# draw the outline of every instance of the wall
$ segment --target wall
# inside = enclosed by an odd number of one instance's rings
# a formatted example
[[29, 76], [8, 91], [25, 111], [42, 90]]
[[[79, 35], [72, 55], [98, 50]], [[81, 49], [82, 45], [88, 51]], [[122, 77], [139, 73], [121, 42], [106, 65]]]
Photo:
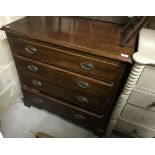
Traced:
[[[5, 32], [1, 31], [0, 32], [0, 119], [1, 119], [6, 110], [10, 107], [9, 106], [15, 103], [18, 98], [19, 100], [22, 96], [19, 79], [17, 73], [12, 55], [6, 38]], [[14, 21], [19, 19], [23, 17], [13, 16], [0, 16], [0, 27]]]

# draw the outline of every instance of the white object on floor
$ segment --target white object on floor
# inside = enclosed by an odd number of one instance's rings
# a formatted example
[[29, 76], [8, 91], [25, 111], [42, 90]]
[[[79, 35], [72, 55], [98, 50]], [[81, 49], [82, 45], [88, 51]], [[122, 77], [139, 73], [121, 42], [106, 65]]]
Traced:
[[17, 99], [22, 97], [21, 88], [20, 89], [20, 84], [16, 69], [14, 61], [12, 60], [10, 63], [1, 69], [0, 70], [0, 119], [1, 119], [6, 110], [10, 107], [9, 106], [13, 104]]
[[[4, 31], [0, 31], [0, 119], [7, 110], [9, 107], [11, 105], [19, 98], [22, 96], [20, 85], [16, 69], [13, 59], [12, 54], [10, 50], [6, 36]], [[19, 16], [0, 16], [0, 27], [5, 25], [18, 19], [23, 18]]]
[[1, 131], [0, 133], [0, 138], [3, 138]]
[[13, 59], [10, 49], [10, 47], [9, 47], [7, 39], [3, 39], [5, 40], [1, 40], [0, 43], [0, 70], [11, 62]]
[[24, 106], [22, 102], [18, 102], [18, 103], [11, 105], [11, 106], [7, 112], [6, 112], [1, 121], [1, 131], [4, 137], [13, 138], [33, 138], [36, 132], [44, 132], [55, 137], [66, 138], [91, 138], [96, 137], [94, 134], [89, 131], [82, 128], [73, 124], [58, 116], [48, 112], [45, 110], [40, 110], [34, 107], [29, 108], [25, 106]]

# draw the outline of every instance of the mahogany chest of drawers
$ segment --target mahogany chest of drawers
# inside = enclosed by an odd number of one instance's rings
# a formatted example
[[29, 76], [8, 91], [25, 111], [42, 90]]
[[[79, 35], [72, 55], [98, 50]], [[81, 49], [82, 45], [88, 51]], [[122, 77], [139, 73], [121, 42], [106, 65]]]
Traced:
[[130, 63], [134, 48], [134, 41], [125, 47], [119, 46], [121, 26], [114, 24], [73, 17], [26, 17], [21, 19], [2, 28], [6, 33], [14, 58], [21, 82], [22, 89], [24, 97], [24, 104], [30, 107], [31, 105], [46, 109], [80, 125], [88, 128], [95, 132], [104, 133], [109, 116], [115, 102], [121, 82], [123, 76], [128, 63]]

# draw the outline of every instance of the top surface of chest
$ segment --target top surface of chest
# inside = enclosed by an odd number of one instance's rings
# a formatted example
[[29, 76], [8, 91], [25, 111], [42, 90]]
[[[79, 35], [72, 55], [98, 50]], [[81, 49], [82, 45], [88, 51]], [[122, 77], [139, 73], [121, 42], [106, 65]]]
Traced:
[[[21, 37], [25, 37], [28, 39], [34, 39], [37, 41], [42, 41], [48, 43], [56, 44], [62, 46], [82, 51], [82, 52], [87, 54], [91, 54], [95, 56], [104, 57], [113, 59], [127, 62], [131, 62], [131, 57], [133, 53], [134, 49], [134, 42], [130, 43], [127, 47], [120, 47], [120, 33], [121, 27], [120, 25], [102, 22], [90, 20], [74, 17], [26, 17], [1, 28], [8, 33], [15, 36]], [[127, 56], [123, 58], [122, 54]]]

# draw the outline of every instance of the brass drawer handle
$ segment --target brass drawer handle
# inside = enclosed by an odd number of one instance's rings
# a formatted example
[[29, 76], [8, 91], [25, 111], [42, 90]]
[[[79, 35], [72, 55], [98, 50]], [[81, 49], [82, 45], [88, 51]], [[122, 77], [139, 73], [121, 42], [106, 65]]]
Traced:
[[88, 99], [84, 97], [80, 96], [78, 96], [76, 97], [77, 101], [78, 101], [82, 103], [88, 103]]
[[27, 46], [26, 48], [25, 46], [25, 49], [28, 53], [32, 54], [37, 52], [36, 48], [35, 48], [31, 46]]
[[92, 70], [93, 68], [94, 70], [94, 65], [92, 63], [88, 62], [82, 62], [84, 63], [80, 63], [80, 66], [84, 69], [88, 71]]
[[29, 65], [27, 66], [30, 71], [37, 72], [39, 71], [38, 67], [33, 65]]
[[85, 119], [85, 117], [79, 114], [74, 114], [74, 116], [76, 119], [83, 120]]
[[39, 86], [43, 85], [42, 84], [41, 82], [37, 80], [34, 80], [32, 81], [34, 85]]
[[42, 103], [42, 100], [38, 98], [33, 98], [33, 101], [37, 103]]
[[90, 88], [90, 84], [86, 82], [82, 81], [78, 81], [80, 82], [77, 82], [78, 86], [85, 89], [88, 88]]

